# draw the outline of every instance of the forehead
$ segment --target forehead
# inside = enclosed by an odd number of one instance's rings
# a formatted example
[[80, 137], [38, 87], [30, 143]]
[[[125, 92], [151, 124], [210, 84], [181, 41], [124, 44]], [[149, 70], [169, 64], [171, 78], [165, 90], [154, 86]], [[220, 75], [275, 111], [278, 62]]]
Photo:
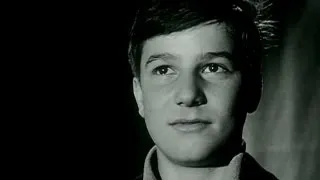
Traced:
[[167, 53], [173, 54], [177, 54], [189, 57], [193, 56], [196, 54], [203, 54], [209, 52], [213, 52], [226, 51], [232, 53], [233, 49], [234, 43], [229, 32], [228, 27], [225, 23], [213, 23], [215, 24], [201, 25], [182, 31], [172, 33], [168, 35], [162, 35], [154, 37], [146, 41], [143, 47], [141, 60], [144, 61], [150, 56], [154, 54]]

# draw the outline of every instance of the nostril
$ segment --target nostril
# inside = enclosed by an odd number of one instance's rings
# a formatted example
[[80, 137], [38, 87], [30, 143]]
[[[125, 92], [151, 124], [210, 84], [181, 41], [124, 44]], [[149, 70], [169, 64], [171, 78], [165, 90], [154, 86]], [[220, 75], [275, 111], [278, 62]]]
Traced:
[[200, 106], [207, 103], [207, 99], [203, 92], [199, 90], [198, 91], [191, 93], [190, 92], [188, 93], [183, 94], [183, 93], [178, 94], [176, 98], [176, 104], [180, 106], [190, 107], [195, 106]]
[[201, 97], [200, 95], [200, 97], [196, 99], [194, 104], [197, 106], [199, 106], [207, 103], [207, 100], [203, 94]]
[[205, 94], [204, 94], [202, 85], [198, 78], [194, 76], [188, 75], [189, 76], [184, 76], [180, 78], [175, 90], [175, 100], [177, 105], [182, 106], [190, 107], [193, 106], [199, 106], [208, 102], [207, 101]]

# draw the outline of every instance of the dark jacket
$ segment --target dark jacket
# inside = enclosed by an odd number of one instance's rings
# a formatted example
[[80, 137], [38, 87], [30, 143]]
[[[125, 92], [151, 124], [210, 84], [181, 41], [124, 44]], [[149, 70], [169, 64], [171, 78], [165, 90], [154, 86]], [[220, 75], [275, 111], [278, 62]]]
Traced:
[[249, 180], [253, 179], [262, 180], [279, 180], [273, 174], [269, 172], [260, 165], [250, 154], [247, 153], [246, 152], [242, 161], [240, 173], [240, 180]]

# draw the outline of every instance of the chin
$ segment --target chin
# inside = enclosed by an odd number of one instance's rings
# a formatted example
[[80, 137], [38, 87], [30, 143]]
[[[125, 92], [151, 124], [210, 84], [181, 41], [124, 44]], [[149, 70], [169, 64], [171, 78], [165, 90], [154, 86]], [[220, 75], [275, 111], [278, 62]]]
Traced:
[[210, 160], [210, 158], [219, 147], [216, 144], [212, 143], [205, 142], [201, 143], [198, 142], [190, 145], [186, 145], [184, 146], [183, 144], [178, 147], [174, 147], [170, 148], [170, 150], [163, 152], [167, 157], [169, 160], [177, 164], [179, 164], [185, 166], [202, 166], [207, 165]]
[[179, 164], [185, 166], [202, 166], [207, 164], [209, 160], [210, 155], [210, 151], [191, 151], [193, 152], [185, 151], [187, 152], [183, 152], [178, 156], [171, 157], [171, 160], [177, 164]]

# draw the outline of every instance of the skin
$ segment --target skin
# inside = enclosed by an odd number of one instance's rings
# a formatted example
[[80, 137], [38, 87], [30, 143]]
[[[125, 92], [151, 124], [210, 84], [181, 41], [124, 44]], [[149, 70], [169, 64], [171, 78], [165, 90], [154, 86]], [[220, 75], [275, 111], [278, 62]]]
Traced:
[[[224, 23], [216, 24], [200, 25], [180, 32], [176, 32], [169, 35], [163, 35], [152, 38], [146, 41], [143, 48], [140, 67], [141, 71], [139, 80], [136, 76], [133, 80], [134, 93], [139, 109], [139, 113], [144, 119], [149, 132], [158, 149], [157, 154], [160, 174], [167, 177], [165, 167], [171, 167], [176, 172], [183, 169], [196, 167], [200, 170], [205, 167], [213, 167], [223, 161], [221, 153], [225, 147], [232, 148], [239, 145], [242, 137], [242, 126], [247, 112], [238, 112], [238, 108], [245, 105], [239, 100], [243, 83], [241, 71], [236, 68], [232, 57], [234, 50], [234, 43]], [[169, 124], [178, 119], [202, 119], [211, 123], [204, 128], [196, 131], [181, 132]], [[207, 169], [198, 174], [193, 170], [191, 174], [204, 176], [214, 172]], [[179, 179], [172, 175], [169, 177]], [[189, 175], [185, 172], [180, 174]], [[193, 178], [202, 179], [197, 176]]]

